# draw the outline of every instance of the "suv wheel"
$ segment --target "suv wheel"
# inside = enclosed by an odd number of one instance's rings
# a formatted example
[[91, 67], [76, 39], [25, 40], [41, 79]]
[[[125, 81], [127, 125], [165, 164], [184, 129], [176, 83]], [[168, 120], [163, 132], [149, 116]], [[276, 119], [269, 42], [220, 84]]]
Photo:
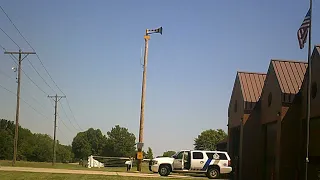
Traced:
[[220, 175], [220, 173], [218, 169], [214, 167], [212, 167], [208, 169], [207, 173], [207, 177], [210, 179], [215, 179], [219, 177]]
[[168, 176], [170, 173], [170, 167], [167, 165], [160, 165], [159, 170], [159, 174], [162, 176]]

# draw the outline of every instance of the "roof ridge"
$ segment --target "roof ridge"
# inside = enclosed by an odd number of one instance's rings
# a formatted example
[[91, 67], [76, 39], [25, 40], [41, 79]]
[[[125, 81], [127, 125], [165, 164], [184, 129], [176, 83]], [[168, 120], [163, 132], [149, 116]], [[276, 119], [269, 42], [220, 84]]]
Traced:
[[242, 71], [237, 71], [237, 73], [241, 73], [250, 74], [255, 74], [262, 75], [266, 75], [267, 73], [258, 72], [254, 72]]
[[276, 61], [285, 62], [298, 63], [302, 63], [307, 64], [308, 62], [301, 60], [294, 60], [280, 59], [271, 59], [271, 61]]

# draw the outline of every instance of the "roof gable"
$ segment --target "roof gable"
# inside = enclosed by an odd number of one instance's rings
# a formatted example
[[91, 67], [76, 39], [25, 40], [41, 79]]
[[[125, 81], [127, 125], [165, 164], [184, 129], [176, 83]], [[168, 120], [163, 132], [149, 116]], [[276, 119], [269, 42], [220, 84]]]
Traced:
[[257, 102], [259, 99], [260, 98], [266, 76], [267, 75], [262, 73], [246, 72], [238, 72], [237, 75], [239, 78], [241, 89], [244, 101], [249, 102]]
[[297, 94], [299, 91], [303, 82], [305, 73], [308, 65], [307, 62], [292, 61], [282, 60], [277, 60], [273, 59], [272, 61], [271, 59], [271, 64], [273, 67], [275, 73], [278, 80], [279, 85], [282, 92], [282, 93], [291, 94]]

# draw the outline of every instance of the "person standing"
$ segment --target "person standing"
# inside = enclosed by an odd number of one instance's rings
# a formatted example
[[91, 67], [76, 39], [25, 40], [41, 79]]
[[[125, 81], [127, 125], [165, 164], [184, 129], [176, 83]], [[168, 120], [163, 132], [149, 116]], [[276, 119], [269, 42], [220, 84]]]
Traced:
[[129, 160], [124, 163], [127, 165], [127, 171], [130, 171], [132, 167], [133, 162], [133, 158], [131, 157], [129, 157]]

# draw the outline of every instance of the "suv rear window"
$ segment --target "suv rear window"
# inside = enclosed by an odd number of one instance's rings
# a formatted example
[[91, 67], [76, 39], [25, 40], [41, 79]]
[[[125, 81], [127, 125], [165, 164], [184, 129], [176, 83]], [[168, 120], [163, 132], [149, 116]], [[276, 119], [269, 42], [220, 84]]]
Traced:
[[216, 154], [220, 157], [218, 159], [221, 160], [228, 160], [227, 156], [225, 155], [227, 154], [222, 153], [208, 153], [210, 152], [206, 153], [209, 159], [215, 159], [217, 158], [214, 158], [214, 154], [216, 156], [215, 154]]
[[203, 158], [203, 153], [201, 152], [193, 152], [193, 159], [203, 159], [204, 157]]

